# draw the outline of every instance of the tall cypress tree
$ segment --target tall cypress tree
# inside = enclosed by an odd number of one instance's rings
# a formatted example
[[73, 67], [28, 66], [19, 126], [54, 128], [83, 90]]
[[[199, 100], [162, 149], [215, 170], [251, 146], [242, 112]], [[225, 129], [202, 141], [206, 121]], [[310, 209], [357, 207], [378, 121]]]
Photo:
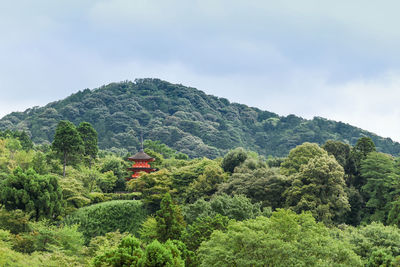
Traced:
[[81, 153], [83, 149], [83, 142], [74, 124], [69, 121], [63, 120], [57, 124], [56, 131], [52, 145], [52, 149], [59, 154], [63, 161], [63, 175], [65, 178], [65, 168], [69, 159], [74, 155]]

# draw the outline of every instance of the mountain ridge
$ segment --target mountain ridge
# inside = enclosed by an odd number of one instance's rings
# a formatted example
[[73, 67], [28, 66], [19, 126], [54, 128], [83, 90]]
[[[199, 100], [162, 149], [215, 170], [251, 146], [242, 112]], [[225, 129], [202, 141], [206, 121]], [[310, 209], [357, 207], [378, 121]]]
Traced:
[[99, 146], [103, 149], [124, 149], [134, 153], [139, 145], [140, 134], [144, 134], [144, 138], [158, 140], [192, 157], [205, 156], [212, 158], [221, 156], [230, 149], [239, 146], [255, 151], [265, 156], [285, 156], [290, 149], [304, 142], [313, 142], [321, 144], [330, 139], [342, 141], [352, 145], [361, 137], [366, 136], [371, 137], [380, 151], [395, 155], [400, 154], [400, 144], [349, 124], [317, 117], [309, 120], [293, 115], [283, 116], [239, 103], [232, 103], [225, 98], [209, 95], [198, 89], [151, 78], [108, 84], [91, 90], [85, 89], [60, 100], [51, 102], [42, 107], [34, 107], [21, 112], [13, 112], [0, 119], [0, 129], [23, 130], [29, 133], [35, 143], [51, 142], [54, 135], [55, 128], [59, 120], [66, 119], [76, 124], [82, 121], [89, 121], [99, 133]]

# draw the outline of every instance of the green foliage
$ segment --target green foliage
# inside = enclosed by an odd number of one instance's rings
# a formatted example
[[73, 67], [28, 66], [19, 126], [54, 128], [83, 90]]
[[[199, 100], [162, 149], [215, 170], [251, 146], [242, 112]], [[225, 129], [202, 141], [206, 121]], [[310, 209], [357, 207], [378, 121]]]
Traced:
[[370, 153], [376, 151], [376, 148], [374, 143], [372, 139], [368, 137], [363, 137], [359, 139], [358, 139], [353, 149], [356, 152], [361, 153], [364, 158]]
[[364, 210], [365, 215], [363, 219], [367, 222], [374, 221], [386, 222], [389, 211], [391, 207], [391, 203], [393, 200], [396, 189], [400, 184], [400, 180], [398, 176], [395, 172], [393, 157], [386, 154], [374, 152], [370, 152], [361, 163], [360, 174], [365, 184], [362, 188], [362, 193], [366, 201], [366, 207]]
[[164, 159], [165, 158], [169, 158], [173, 157], [176, 152], [177, 151], [173, 149], [164, 144], [159, 141], [145, 140], [143, 146], [144, 144], [144, 147], [162, 155]]
[[138, 231], [141, 240], [147, 243], [150, 243], [152, 240], [157, 239], [158, 235], [157, 230], [157, 221], [153, 216], [149, 216], [143, 223], [141, 226], [140, 230]]
[[198, 199], [202, 197], [206, 199], [210, 199], [210, 198], [217, 190], [218, 185], [227, 180], [228, 174], [224, 173], [221, 167], [216, 164], [211, 164], [206, 166], [200, 175], [190, 184], [188, 186], [184, 194], [185, 202], [192, 203]]
[[86, 122], [81, 122], [77, 128], [77, 130], [83, 142], [84, 151], [83, 155], [84, 154], [87, 158], [88, 156], [89, 166], [91, 166], [91, 162], [97, 157], [98, 149], [98, 135], [96, 131], [90, 123]]
[[183, 240], [187, 246], [190, 251], [196, 251], [202, 242], [208, 240], [214, 230], [224, 231], [227, 229], [229, 218], [225, 216], [219, 215], [221, 214], [217, 214], [213, 217], [208, 216], [204, 217], [198, 217], [192, 224], [188, 225], [187, 229], [183, 235]]
[[342, 168], [333, 157], [326, 154], [321, 155], [310, 159], [306, 165], [301, 165], [300, 172], [293, 176], [292, 185], [285, 191], [286, 203], [287, 207], [299, 213], [303, 211], [310, 211], [317, 220], [329, 224], [333, 222], [339, 223], [343, 221], [343, 217], [350, 208], [347, 195], [345, 192], [344, 172]]
[[286, 175], [290, 175], [298, 173], [303, 165], [305, 165], [312, 159], [320, 156], [327, 155], [327, 152], [321, 148], [316, 144], [308, 143], [304, 143], [291, 150], [287, 158], [281, 165], [281, 172]]
[[130, 180], [127, 184], [128, 190], [136, 191], [142, 193], [141, 198], [143, 202], [146, 206], [151, 212], [155, 211], [159, 209], [161, 200], [165, 193], [172, 191], [171, 186], [172, 188], [171, 174], [168, 170], [164, 169], [157, 172], [150, 173], [148, 174], [144, 173], [137, 178]]
[[358, 228], [349, 227], [344, 231], [345, 234], [344, 238], [348, 240], [354, 247], [354, 251], [363, 259], [366, 266], [398, 266], [394, 264], [400, 255], [400, 229], [394, 226], [385, 226], [381, 223], [374, 222], [369, 225], [357, 227]]
[[78, 210], [66, 218], [64, 222], [68, 225], [79, 224], [79, 229], [83, 234], [87, 243], [94, 237], [118, 230], [122, 232], [128, 232], [134, 234], [137, 232], [141, 224], [146, 219], [146, 213], [141, 202], [136, 200], [118, 200], [114, 201], [110, 201], [85, 207]]
[[339, 141], [329, 140], [322, 146], [323, 149], [327, 151], [329, 155], [333, 155], [338, 163], [344, 168], [346, 168], [349, 163], [348, 163], [350, 155], [351, 148], [350, 145], [344, 143]]
[[91, 123], [99, 135], [99, 148], [104, 149], [123, 148], [134, 152], [139, 146], [140, 133], [144, 133], [148, 139], [158, 140], [175, 150], [188, 154], [191, 158], [205, 156], [211, 158], [222, 156], [229, 150], [239, 146], [249, 147], [263, 155], [286, 156], [290, 149], [305, 142], [325, 143], [328, 139], [344, 141], [354, 145], [358, 138], [365, 136], [371, 137], [380, 151], [396, 155], [400, 153], [400, 144], [341, 122], [336, 122], [316, 117], [310, 121], [291, 115], [285, 117], [269, 112], [230, 102], [226, 99], [207, 95], [201, 91], [181, 85], [173, 84], [157, 79], [140, 79], [133, 82], [112, 83], [93, 90], [83, 90], [60, 101], [50, 103], [44, 107], [29, 109], [23, 112], [15, 112], [0, 118], [0, 129], [18, 130], [22, 124], [25, 130], [35, 143], [45, 143], [53, 139], [57, 123], [61, 120], [68, 120], [77, 125], [84, 120]]
[[24, 232], [29, 232], [31, 229], [29, 222], [29, 216], [20, 210], [14, 210], [8, 211], [5, 209], [0, 209], [0, 229], [6, 230], [11, 232], [12, 234], [16, 234]]
[[175, 239], [179, 240], [186, 225], [181, 212], [180, 207], [173, 202], [170, 194], [168, 192], [163, 198], [160, 205], [160, 210], [156, 212], [156, 216], [155, 218], [157, 223], [156, 227], [157, 233], [157, 239], [163, 242], [167, 241], [169, 239]]
[[234, 169], [242, 163], [247, 159], [247, 153], [243, 148], [239, 147], [235, 149], [228, 152], [223, 159], [222, 164], [222, 168], [227, 172], [233, 173]]
[[3, 131], [0, 131], [0, 139], [14, 138], [18, 140], [20, 145], [21, 145], [21, 148], [26, 151], [33, 149], [33, 143], [27, 132], [23, 131], [14, 131], [7, 130]]
[[83, 141], [74, 124], [69, 121], [62, 120], [58, 123], [54, 137], [54, 140], [52, 144], [52, 149], [58, 153], [63, 162], [64, 167], [63, 171], [63, 175], [65, 178], [65, 168], [67, 164], [68, 160], [72, 159], [77, 154], [81, 153], [83, 148]]
[[59, 180], [60, 188], [61, 186], [63, 198], [66, 203], [65, 210], [65, 214], [69, 214], [76, 210], [89, 204], [91, 200], [87, 195], [88, 190], [84, 187], [83, 182], [73, 178], [69, 175], [64, 178]]
[[47, 221], [39, 221], [41, 222], [29, 223], [30, 230], [27, 232], [22, 232], [14, 236], [12, 240], [13, 249], [19, 252], [30, 253], [37, 251], [54, 252], [62, 252], [67, 255], [80, 255], [83, 248], [83, 238], [81, 233], [77, 231], [77, 225], [69, 226], [63, 226], [59, 227], [52, 225]]
[[251, 220], [240, 222], [233, 222], [229, 224], [226, 232], [216, 231], [212, 234], [210, 240], [202, 243], [199, 249], [199, 255], [201, 262], [201, 266], [362, 266], [360, 259], [352, 250], [349, 243], [335, 239], [330, 234], [329, 229], [320, 223], [316, 223], [311, 214], [302, 214], [298, 215], [290, 211], [284, 210], [280, 210], [273, 213], [272, 218], [261, 217]]
[[242, 195], [229, 196], [225, 194], [213, 196], [210, 201], [206, 201], [202, 199], [197, 200], [195, 203], [187, 205], [183, 207], [183, 211], [185, 220], [188, 224], [192, 224], [197, 218], [204, 217], [208, 216], [213, 217], [218, 214], [228, 217], [230, 219], [241, 220], [245, 220], [254, 218], [257, 216], [261, 215], [260, 203], [253, 204], [251, 200]]
[[284, 191], [290, 186], [291, 182], [286, 176], [280, 174], [279, 169], [275, 168], [258, 168], [253, 170], [248, 169], [243, 172], [238, 173], [238, 172], [233, 173], [229, 180], [219, 186], [219, 193], [225, 193], [229, 195], [236, 195], [241, 194], [252, 200], [253, 204], [258, 202], [262, 203], [262, 207], [270, 207], [273, 209], [283, 207], [285, 203], [285, 199], [283, 196]]
[[37, 220], [41, 218], [48, 218], [55, 219], [63, 212], [63, 203], [62, 192], [56, 177], [49, 175], [38, 175], [32, 168], [25, 172], [18, 167], [14, 170], [13, 174], [9, 175], [3, 182], [0, 189], [0, 203], [8, 210], [19, 209], [29, 214], [33, 218]]
[[[219, 162], [205, 158], [200, 159], [196, 159], [189, 161], [185, 161], [185, 165], [179, 168], [171, 170], [171, 178], [173, 183], [172, 186], [176, 190], [178, 195], [184, 194], [190, 184], [196, 181], [202, 183], [198, 180], [202, 174], [204, 179], [212, 179], [212, 177], [204, 177], [205, 171], [208, 167], [208, 172], [211, 176], [213, 172], [218, 176], [216, 180], [221, 180], [221, 174], [223, 177], [222, 171], [219, 165]], [[196, 190], [192, 187], [199, 187], [202, 185], [196, 185], [192, 184], [190, 190]], [[190, 197], [189, 195], [185, 197]]]
[[180, 251], [184, 249], [181, 245], [169, 240], [163, 244], [156, 240], [155, 240], [149, 244], [143, 249], [140, 241], [132, 236], [126, 236], [121, 242], [118, 247], [105, 252], [105, 253], [94, 258], [93, 265], [96, 266], [128, 266], [137, 267], [142, 266], [155, 267], [162, 266], [181, 267], [185, 266], [185, 261], [181, 256], [185, 256], [185, 251]]
[[164, 244], [159, 243], [157, 240], [155, 240], [147, 246], [144, 252], [144, 257], [140, 262], [140, 266], [146, 266], [153, 267], [164, 266], [185, 267], [184, 260], [180, 257], [181, 253], [174, 243], [169, 240]]
[[133, 236], [128, 236], [123, 238], [121, 242], [118, 247], [118, 248], [107, 251], [105, 253], [94, 258], [93, 265], [97, 267], [104, 266], [140, 266], [139, 263], [140, 259], [143, 257], [143, 253], [140, 241]]

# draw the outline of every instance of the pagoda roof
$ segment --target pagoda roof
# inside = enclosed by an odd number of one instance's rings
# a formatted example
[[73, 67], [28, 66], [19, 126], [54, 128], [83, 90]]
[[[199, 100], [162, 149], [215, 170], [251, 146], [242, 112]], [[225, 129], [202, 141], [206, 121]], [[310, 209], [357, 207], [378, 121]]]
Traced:
[[140, 151], [133, 156], [129, 157], [128, 160], [154, 160], [154, 158], [153, 158], [147, 154], [141, 149]]

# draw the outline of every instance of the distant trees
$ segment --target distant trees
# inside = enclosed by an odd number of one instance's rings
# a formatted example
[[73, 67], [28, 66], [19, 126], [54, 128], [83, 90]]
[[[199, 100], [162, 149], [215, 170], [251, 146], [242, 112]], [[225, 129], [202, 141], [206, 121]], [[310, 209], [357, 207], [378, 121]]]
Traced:
[[65, 169], [68, 161], [75, 159], [77, 156], [82, 155], [86, 156], [90, 167], [92, 160], [96, 158], [98, 152], [97, 139], [97, 133], [91, 125], [90, 123], [82, 122], [77, 129], [72, 122], [63, 120], [58, 123], [54, 137], [52, 145], [52, 149], [60, 156], [63, 161], [63, 175], [65, 178]]

